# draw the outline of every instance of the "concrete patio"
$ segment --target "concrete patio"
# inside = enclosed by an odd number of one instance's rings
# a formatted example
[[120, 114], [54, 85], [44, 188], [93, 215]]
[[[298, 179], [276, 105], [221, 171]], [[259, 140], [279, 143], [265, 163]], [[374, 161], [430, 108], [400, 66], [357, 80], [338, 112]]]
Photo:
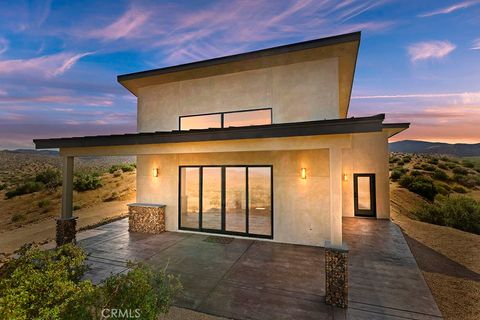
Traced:
[[226, 243], [214, 242], [219, 239], [199, 234], [168, 232], [158, 235], [128, 233], [128, 222], [126, 218], [79, 234], [79, 244], [87, 250], [91, 269], [86, 276], [95, 283], [99, 283], [112, 273], [126, 272], [126, 260], [139, 260], [147, 262], [156, 268], [163, 268], [167, 265], [170, 272], [180, 275], [184, 290], [182, 295], [176, 299], [175, 305], [205, 313], [237, 319], [440, 319], [441, 315], [399, 228], [389, 221], [365, 219], [343, 218], [344, 241], [349, 245], [349, 308], [345, 310], [324, 305], [325, 284], [323, 248], [285, 244], [247, 239], [227, 239]]

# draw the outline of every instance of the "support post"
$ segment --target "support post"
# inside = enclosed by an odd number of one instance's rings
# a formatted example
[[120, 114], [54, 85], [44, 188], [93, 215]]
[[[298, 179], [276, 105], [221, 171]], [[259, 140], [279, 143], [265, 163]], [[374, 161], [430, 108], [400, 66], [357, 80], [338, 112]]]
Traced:
[[56, 239], [57, 247], [67, 243], [76, 243], [76, 219], [78, 218], [72, 216], [73, 208], [73, 177], [74, 157], [63, 157], [63, 166], [62, 170], [63, 174], [62, 187], [62, 201], [61, 216], [56, 219]]
[[329, 161], [330, 173], [330, 221], [331, 241], [327, 241], [325, 245], [325, 264], [326, 286], [326, 292], [325, 303], [343, 308], [348, 307], [348, 249], [342, 242], [342, 152], [341, 148], [336, 147], [330, 149], [330, 157]]

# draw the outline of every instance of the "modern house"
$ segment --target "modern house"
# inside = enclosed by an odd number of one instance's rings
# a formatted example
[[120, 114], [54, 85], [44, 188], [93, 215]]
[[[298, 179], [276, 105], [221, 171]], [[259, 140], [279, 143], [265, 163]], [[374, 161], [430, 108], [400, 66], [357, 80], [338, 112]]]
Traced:
[[[360, 33], [347, 34], [175, 66], [118, 76], [118, 82], [138, 98], [137, 119], [137, 133], [127, 134], [34, 140], [37, 149], [59, 148], [64, 160], [63, 207], [58, 232], [61, 239], [72, 230], [72, 198], [73, 158], [84, 156], [112, 156], [135, 155], [137, 159], [137, 202], [134, 213], [143, 214], [138, 208], [158, 208], [166, 231], [196, 232], [258, 238], [278, 242], [318, 246], [323, 246], [328, 242], [339, 247], [342, 243], [342, 217], [369, 217], [386, 220], [390, 217], [389, 199], [388, 138], [408, 128], [406, 123], [385, 124], [383, 114], [366, 117], [349, 117], [348, 112], [360, 40]], [[146, 225], [154, 222], [139, 218]]]

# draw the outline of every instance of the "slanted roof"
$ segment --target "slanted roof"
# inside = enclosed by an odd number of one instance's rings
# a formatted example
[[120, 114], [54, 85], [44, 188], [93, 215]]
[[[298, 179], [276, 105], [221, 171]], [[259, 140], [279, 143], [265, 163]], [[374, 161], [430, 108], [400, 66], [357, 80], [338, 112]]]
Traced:
[[410, 124], [411, 123], [386, 123], [384, 124], [383, 125], [383, 129], [387, 132], [388, 136], [388, 138], [392, 137], [397, 134], [409, 128]]
[[347, 116], [356, 63], [361, 36], [360, 32], [346, 34], [312, 40], [244, 53], [195, 62], [134, 73], [119, 75], [116, 80], [136, 96], [140, 88], [164, 83], [188, 80], [270, 67], [308, 61], [337, 57], [339, 61], [339, 100], [341, 118]]
[[45, 139], [34, 139], [35, 149], [67, 148], [84, 147], [116, 146], [154, 144], [209, 141], [248, 139], [263, 138], [270, 138], [340, 134], [371, 132], [376, 132], [384, 130], [384, 114], [379, 114], [374, 116], [366, 117], [313, 121], [239, 127], [217, 128], [182, 131], [174, 130], [176, 131], [107, 135]]

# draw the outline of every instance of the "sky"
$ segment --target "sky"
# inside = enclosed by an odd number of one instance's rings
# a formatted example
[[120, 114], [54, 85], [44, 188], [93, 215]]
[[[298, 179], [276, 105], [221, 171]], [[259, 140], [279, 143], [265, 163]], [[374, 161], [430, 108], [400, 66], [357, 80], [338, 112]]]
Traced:
[[411, 122], [411, 128], [391, 140], [411, 139], [455, 143], [480, 143], [480, 1], [347, 0], [343, 1], [315, 0], [289, 1], [285, 0], [155, 1], [41, 1], [0, 1], [0, 149], [33, 148], [31, 139], [136, 132], [136, 98], [115, 81], [117, 75], [212, 58], [345, 33], [363, 31], [349, 112], [349, 116], [364, 116], [385, 113], [388, 122]]

